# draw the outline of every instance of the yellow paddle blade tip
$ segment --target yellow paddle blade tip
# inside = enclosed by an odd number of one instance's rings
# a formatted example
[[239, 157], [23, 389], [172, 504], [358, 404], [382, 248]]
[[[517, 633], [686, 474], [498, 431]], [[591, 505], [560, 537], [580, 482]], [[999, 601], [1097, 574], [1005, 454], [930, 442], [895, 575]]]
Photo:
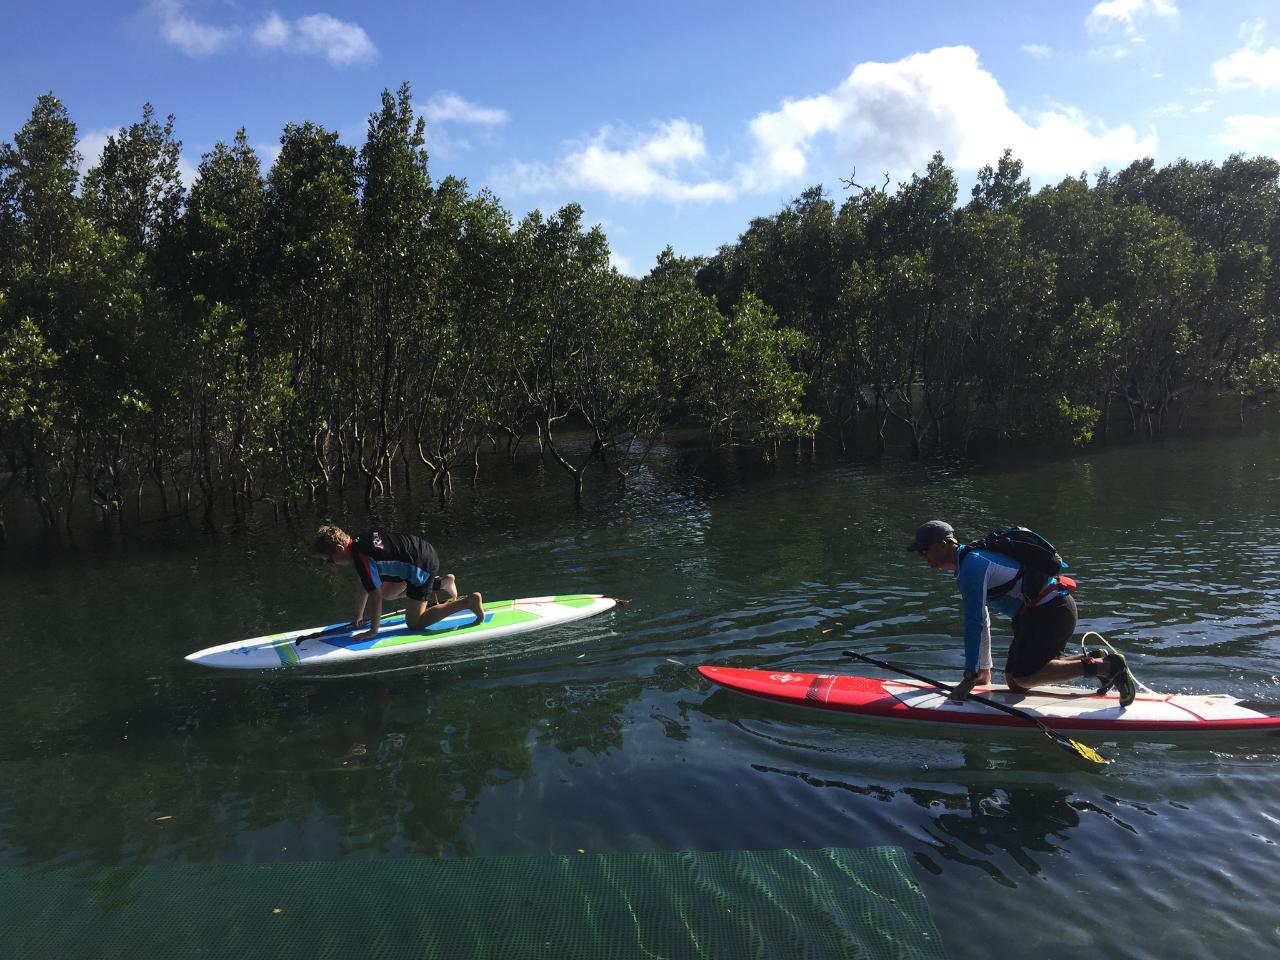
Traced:
[[1086, 759], [1099, 764], [1108, 764], [1110, 761], [1100, 755], [1097, 751], [1090, 747], [1068, 738], [1071, 745], [1079, 755]]

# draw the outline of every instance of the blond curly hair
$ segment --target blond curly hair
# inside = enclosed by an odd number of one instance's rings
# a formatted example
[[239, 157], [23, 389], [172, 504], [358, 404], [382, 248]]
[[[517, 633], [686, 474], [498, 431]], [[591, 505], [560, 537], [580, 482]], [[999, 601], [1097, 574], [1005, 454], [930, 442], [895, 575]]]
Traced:
[[329, 556], [339, 549], [345, 549], [349, 544], [352, 538], [338, 526], [325, 524], [321, 526], [317, 532], [313, 544], [313, 553]]

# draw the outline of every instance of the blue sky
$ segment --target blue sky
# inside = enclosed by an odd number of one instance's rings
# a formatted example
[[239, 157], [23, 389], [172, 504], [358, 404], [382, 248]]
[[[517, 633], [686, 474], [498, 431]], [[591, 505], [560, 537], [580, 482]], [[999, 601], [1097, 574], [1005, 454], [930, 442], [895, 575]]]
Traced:
[[1280, 156], [1280, 9], [1273, 1], [1105, 0], [1101, 2], [775, 2], [696, 0], [447, 3], [219, 0], [110, 0], [57, 3], [11, 0], [0, 47], [6, 67], [0, 82], [0, 139], [11, 140], [42, 92], [57, 93], [78, 125], [87, 166], [95, 160], [107, 135], [139, 118], [144, 101], [175, 117], [189, 178], [203, 153], [244, 126], [268, 166], [285, 123], [312, 120], [359, 146], [382, 89], [410, 82], [417, 110], [425, 116], [433, 177], [454, 174], [494, 191], [515, 217], [575, 201], [606, 230], [619, 269], [641, 275], [668, 243], [681, 255], [708, 254], [815, 183], [839, 200], [852, 170], [863, 184], [905, 179], [940, 149], [964, 183], [1011, 146], [1036, 186], [1144, 157], [1219, 161], [1234, 152]]

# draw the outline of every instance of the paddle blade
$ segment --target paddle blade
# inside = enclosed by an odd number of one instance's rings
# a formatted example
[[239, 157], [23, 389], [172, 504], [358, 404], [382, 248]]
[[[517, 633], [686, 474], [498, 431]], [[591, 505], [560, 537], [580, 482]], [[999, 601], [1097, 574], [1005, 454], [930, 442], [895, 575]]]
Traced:
[[1103, 765], [1107, 765], [1110, 761], [1105, 758], [1092, 748], [1075, 740], [1056, 733], [1047, 728], [1043, 728], [1047, 736], [1057, 744], [1067, 750], [1091, 762]]

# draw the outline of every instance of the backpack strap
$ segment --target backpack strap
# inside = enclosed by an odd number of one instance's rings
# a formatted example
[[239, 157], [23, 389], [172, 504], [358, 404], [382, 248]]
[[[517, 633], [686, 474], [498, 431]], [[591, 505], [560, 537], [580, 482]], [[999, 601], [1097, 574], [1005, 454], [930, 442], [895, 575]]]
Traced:
[[[1026, 569], [1024, 564], [1019, 564], [1019, 571], [1017, 575], [1005, 583], [990, 589], [986, 592], [986, 600], [998, 599], [1011, 592], [1025, 574]], [[957, 556], [957, 568], [972, 551], [981, 548], [978, 543], [961, 546]], [[1008, 556], [1006, 553], [1000, 556]]]
[[1065, 591], [1069, 594], [1073, 593], [1077, 587], [1077, 583], [1073, 578], [1059, 575], [1056, 583], [1047, 583], [1034, 598], [1026, 598], [1023, 606], [1016, 616], [1020, 616], [1032, 608], [1040, 604], [1045, 598], [1061, 591]]

